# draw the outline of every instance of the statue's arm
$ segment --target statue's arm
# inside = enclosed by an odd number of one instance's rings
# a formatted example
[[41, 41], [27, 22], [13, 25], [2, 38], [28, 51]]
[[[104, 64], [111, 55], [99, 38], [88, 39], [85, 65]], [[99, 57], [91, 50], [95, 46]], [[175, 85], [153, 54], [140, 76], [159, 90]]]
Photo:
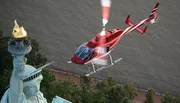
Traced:
[[24, 96], [23, 91], [23, 76], [20, 75], [24, 72], [25, 61], [24, 63], [24, 56], [14, 56], [13, 61], [13, 66], [14, 66], [10, 81], [10, 91], [9, 91], [10, 93], [9, 98], [11, 102], [12, 103], [14, 102], [12, 101], [17, 101], [17, 103], [22, 103], [23, 99], [23, 94]]

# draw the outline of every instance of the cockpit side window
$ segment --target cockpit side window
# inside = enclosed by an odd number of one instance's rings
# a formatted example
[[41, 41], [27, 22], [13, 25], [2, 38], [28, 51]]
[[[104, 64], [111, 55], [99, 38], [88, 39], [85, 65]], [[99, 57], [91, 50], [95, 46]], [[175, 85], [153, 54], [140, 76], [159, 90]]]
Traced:
[[76, 50], [75, 55], [77, 56], [82, 52], [84, 47], [87, 43], [88, 42], [84, 43]]
[[79, 57], [83, 60], [87, 60], [89, 57], [91, 53], [90, 49], [85, 47], [83, 51], [81, 53]]
[[76, 56], [80, 55], [81, 51], [82, 53], [83, 47], [82, 45], [76, 50], [75, 55], [78, 55]]
[[85, 47], [85, 43], [83, 44], [76, 50], [75, 55], [81, 59], [82, 60], [88, 60], [92, 53], [92, 49], [87, 47]]

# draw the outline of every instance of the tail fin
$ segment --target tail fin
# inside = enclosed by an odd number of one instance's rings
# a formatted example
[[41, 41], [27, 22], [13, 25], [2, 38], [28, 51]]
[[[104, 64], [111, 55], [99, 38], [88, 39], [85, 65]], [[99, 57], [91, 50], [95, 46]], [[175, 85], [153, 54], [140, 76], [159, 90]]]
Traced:
[[159, 5], [159, 1], [157, 4], [156, 2], [155, 8], [154, 6], [153, 10], [149, 16], [149, 17], [143, 20], [138, 23], [133, 24], [135, 23], [133, 23], [129, 20], [130, 16], [129, 14], [128, 17], [126, 19], [125, 23], [131, 26], [135, 26], [129, 29], [135, 29], [142, 34], [144, 34], [146, 32], [147, 28], [147, 26], [143, 29], [139, 27], [150, 21], [151, 23], [155, 23], [157, 20], [158, 14], [156, 12]]
[[[148, 26], [147, 26], [143, 29], [139, 27], [136, 28], [136, 31], [141, 32], [139, 33], [144, 34], [146, 31]], [[126, 19], [125, 23], [131, 26], [137, 25], [135, 24], [134, 24], [129, 20], [130, 16], [129, 14], [128, 17]]]
[[156, 4], [151, 13], [149, 17], [153, 16], [157, 10], [158, 6], [159, 6], [159, 2], [157, 3]]

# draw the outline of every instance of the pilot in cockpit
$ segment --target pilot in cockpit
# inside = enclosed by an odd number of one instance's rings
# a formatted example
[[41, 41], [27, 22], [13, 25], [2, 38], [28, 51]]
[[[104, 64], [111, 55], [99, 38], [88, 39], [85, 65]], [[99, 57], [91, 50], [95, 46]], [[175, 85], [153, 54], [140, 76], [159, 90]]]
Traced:
[[82, 60], [88, 60], [90, 56], [92, 53], [92, 49], [85, 46], [87, 43], [82, 44], [77, 50], [76, 49], [75, 55], [81, 59]]

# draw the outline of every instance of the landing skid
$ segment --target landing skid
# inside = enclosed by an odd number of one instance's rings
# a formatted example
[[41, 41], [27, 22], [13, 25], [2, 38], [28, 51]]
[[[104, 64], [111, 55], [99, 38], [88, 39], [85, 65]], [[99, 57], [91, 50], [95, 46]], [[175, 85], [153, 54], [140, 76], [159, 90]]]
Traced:
[[72, 61], [67, 61], [68, 64], [72, 63]]
[[[97, 62], [96, 64], [94, 60], [93, 62], [93, 60], [86, 63], [85, 64], [87, 67], [89, 63], [91, 65], [92, 66], [88, 67], [88, 73], [85, 73], [85, 76], [89, 76], [98, 72], [106, 68], [108, 68], [112, 66], [116, 63], [122, 60], [124, 58], [119, 58], [114, 61], [113, 60], [111, 55], [109, 53], [108, 55], [110, 59], [110, 64], [108, 65], [104, 65], [106, 66], [98, 65]], [[68, 64], [71, 64], [73, 62], [71, 61], [67, 61]]]
[[[100, 67], [92, 62], [91, 61], [92, 67], [92, 71], [91, 71], [89, 66], [88, 68], [88, 73], [85, 74], [85, 76], [89, 76], [98, 72], [106, 68], [108, 68], [112, 66], [116, 63], [122, 60], [124, 58], [118, 58], [117, 60], [113, 61], [112, 62], [112, 57], [110, 55], [111, 64], [109, 65]], [[97, 67], [98, 68], [95, 68], [95, 64]]]

